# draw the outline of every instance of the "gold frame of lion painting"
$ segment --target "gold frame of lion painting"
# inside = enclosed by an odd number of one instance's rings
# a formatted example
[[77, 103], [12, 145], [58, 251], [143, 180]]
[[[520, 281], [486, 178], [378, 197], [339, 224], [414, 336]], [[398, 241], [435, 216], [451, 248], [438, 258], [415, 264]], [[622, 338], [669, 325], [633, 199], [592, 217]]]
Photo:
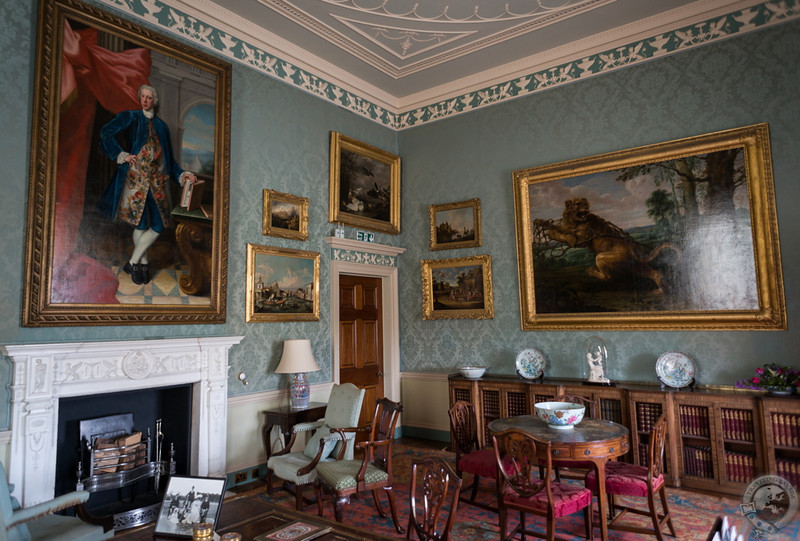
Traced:
[[[336, 132], [331, 132], [330, 153], [329, 222], [396, 235], [400, 233], [401, 220], [400, 186], [401, 180], [401, 161], [400, 157], [368, 144], [356, 140]], [[349, 186], [360, 182], [366, 184], [351, 190]], [[373, 187], [366, 190], [370, 183]]]
[[[478, 255], [467, 257], [438, 260], [421, 260], [421, 267], [423, 294], [423, 320], [450, 319], [490, 319], [494, 317], [492, 280], [491, 255]], [[470, 279], [468, 274], [463, 280], [459, 280], [466, 267], [468, 273], [475, 273], [480, 269], [480, 282], [476, 279], [473, 284], [464, 291], [453, 289], [454, 284], [460, 284]]]
[[[21, 322], [24, 327], [220, 323], [226, 320], [226, 288], [229, 197], [231, 64], [78, 0], [41, 0], [39, 13], [27, 220], [25, 271]], [[116, 172], [117, 162], [98, 151], [100, 136], [94, 126], [108, 125], [118, 112], [141, 110], [137, 93], [142, 83], [149, 83], [159, 90], [161, 103], [170, 104], [155, 127], [157, 135], [163, 124], [171, 131], [175, 160], [202, 164], [195, 172], [204, 183], [202, 206], [191, 211], [177, 206], [165, 208], [177, 222], [177, 228], [166, 227], [149, 249], [150, 282], [137, 282], [122, 268], [131, 256], [133, 245], [133, 226], [109, 219], [98, 210], [98, 202]], [[192, 77], [192, 89], [178, 97], [169, 89], [186, 77]], [[159, 190], [159, 200], [181, 201], [180, 190], [175, 182], [174, 192]], [[176, 133], [185, 123], [204, 129]], [[193, 142], [202, 138], [210, 142], [197, 151]], [[164, 215], [164, 224], [170, 226], [170, 216]], [[145, 273], [136, 274], [138, 280], [146, 280]], [[188, 264], [181, 262], [178, 249]]]
[[768, 128], [765, 123], [518, 171], [513, 175], [522, 330], [567, 330], [590, 329], [627, 330], [743, 330], [748, 329], [783, 330], [787, 327]]

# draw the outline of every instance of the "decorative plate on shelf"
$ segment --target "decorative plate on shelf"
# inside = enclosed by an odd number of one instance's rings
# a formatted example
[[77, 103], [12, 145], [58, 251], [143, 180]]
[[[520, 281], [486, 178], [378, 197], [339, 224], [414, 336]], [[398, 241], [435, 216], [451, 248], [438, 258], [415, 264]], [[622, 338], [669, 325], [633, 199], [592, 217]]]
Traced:
[[524, 349], [517, 354], [516, 361], [516, 370], [519, 375], [527, 379], [536, 379], [542, 376], [546, 365], [546, 361], [544, 356], [538, 349]]
[[680, 352], [670, 351], [662, 354], [658, 357], [656, 364], [656, 372], [660, 381], [666, 385], [675, 388], [680, 388], [688, 386], [694, 379], [696, 372], [696, 366], [693, 360], [687, 355]]

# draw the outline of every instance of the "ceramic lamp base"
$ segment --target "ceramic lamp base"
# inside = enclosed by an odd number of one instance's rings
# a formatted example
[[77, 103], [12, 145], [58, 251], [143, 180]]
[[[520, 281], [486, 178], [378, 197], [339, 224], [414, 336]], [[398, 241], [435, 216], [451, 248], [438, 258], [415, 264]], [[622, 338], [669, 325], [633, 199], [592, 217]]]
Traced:
[[292, 409], [305, 409], [309, 406], [310, 388], [305, 373], [295, 373], [292, 377], [290, 389], [291, 405]]

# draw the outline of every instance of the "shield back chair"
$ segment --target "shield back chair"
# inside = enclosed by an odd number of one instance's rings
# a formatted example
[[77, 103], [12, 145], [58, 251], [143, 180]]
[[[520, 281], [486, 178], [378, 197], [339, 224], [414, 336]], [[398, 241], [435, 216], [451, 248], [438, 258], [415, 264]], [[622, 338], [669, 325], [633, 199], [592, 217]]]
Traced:
[[387, 495], [393, 522], [397, 533], [404, 533], [403, 528], [398, 521], [393, 492], [392, 463], [392, 450], [395, 429], [403, 406], [386, 398], [377, 399], [372, 423], [368, 427], [335, 430], [343, 434], [347, 432], [368, 432], [368, 440], [356, 444], [356, 448], [363, 451], [361, 458], [322, 462], [317, 465], [317, 481], [315, 485], [319, 516], [323, 516], [322, 489], [333, 494], [334, 515], [337, 522], [342, 522], [342, 514], [343, 506], [350, 501], [351, 495], [370, 490], [377, 510], [381, 517], [387, 517], [380, 503], [378, 489], [383, 490]]
[[[474, 404], [464, 401], [456, 401], [448, 412], [450, 420], [451, 438], [455, 452], [456, 474], [463, 479], [464, 473], [472, 475], [472, 483], [462, 489], [461, 501], [496, 512], [496, 507], [476, 501], [481, 477], [497, 480], [497, 471], [494, 450], [490, 448], [481, 449], [478, 441], [477, 422]], [[470, 493], [469, 497], [463, 494], [469, 489]]]
[[[663, 474], [664, 450], [667, 432], [666, 416], [662, 415], [655, 422], [650, 433], [648, 449], [648, 462], [646, 466], [613, 461], [606, 464], [605, 473], [605, 485], [610, 504], [609, 509], [613, 518], [608, 525], [608, 529], [655, 535], [659, 541], [664, 540], [663, 529], [665, 523], [672, 537], [676, 535], [667, 503], [666, 486]], [[628, 512], [650, 517], [653, 528], [622, 523], [621, 520]], [[647, 498], [647, 510], [617, 503], [615, 496], [628, 496]], [[586, 487], [596, 494], [598, 489], [596, 475], [593, 469], [586, 475]], [[656, 505], [656, 494], [660, 496], [662, 511], [660, 515]], [[621, 513], [616, 515], [617, 510]]]
[[[565, 479], [584, 479], [586, 474], [594, 468], [594, 463], [590, 461], [573, 461], [553, 460], [553, 466], [556, 479], [560, 481], [563, 473]], [[571, 394], [563, 394], [550, 399], [554, 402], [568, 402], [583, 405], [585, 408], [585, 417], [593, 419], [597, 419], [597, 402], [579, 395]], [[569, 472], [562, 471], [565, 467]]]
[[[324, 417], [318, 420], [294, 425], [289, 443], [281, 450], [271, 456], [267, 463], [267, 492], [272, 493], [274, 489], [274, 478], [277, 477], [294, 486], [296, 510], [301, 510], [305, 507], [303, 496], [303, 487], [314, 483], [317, 476], [316, 467], [320, 462], [338, 459], [352, 459], [354, 455], [354, 445], [343, 444], [340, 439], [343, 435], [330, 429], [353, 427], [358, 422], [365, 392], [350, 382], [333, 386]], [[292, 452], [292, 448], [298, 435], [307, 433], [313, 431], [303, 451]], [[343, 436], [352, 440], [356, 434], [350, 432]]]
[[90, 524], [77, 517], [56, 515], [55, 512], [76, 506], [87, 501], [90, 495], [88, 491], [77, 491], [58, 496], [54, 499], [21, 509], [16, 498], [12, 496], [13, 486], [8, 483], [4, 467], [0, 463], [0, 523], [0, 541], [44, 541], [56, 539], [68, 541], [97, 541], [113, 537], [114, 533], [113, 528], [105, 532], [102, 526]]
[[[421, 459], [412, 460], [410, 494], [410, 511], [406, 539], [411, 539], [411, 532], [414, 531], [420, 541], [448, 541], [456, 513], [462, 481], [447, 461], [438, 457], [429, 457]], [[440, 528], [440, 521], [443, 512], [447, 513], [449, 507], [449, 514]]]
[[[585, 534], [586, 539], [592, 539], [592, 493], [581, 485], [560, 483], [552, 479], [553, 473], [550, 442], [537, 439], [520, 429], [510, 429], [493, 435], [495, 457], [499, 472], [497, 485], [500, 529], [501, 541], [505, 541], [520, 533], [522, 540], [528, 535], [550, 540], [561, 539], [555, 536], [555, 519], [580, 511], [584, 510]], [[546, 533], [531, 530], [526, 527], [526, 517], [529, 512], [546, 518]], [[519, 521], [510, 534], [506, 534], [509, 510], [519, 511]], [[545, 459], [544, 476], [536, 476], [540, 463], [540, 459]]]

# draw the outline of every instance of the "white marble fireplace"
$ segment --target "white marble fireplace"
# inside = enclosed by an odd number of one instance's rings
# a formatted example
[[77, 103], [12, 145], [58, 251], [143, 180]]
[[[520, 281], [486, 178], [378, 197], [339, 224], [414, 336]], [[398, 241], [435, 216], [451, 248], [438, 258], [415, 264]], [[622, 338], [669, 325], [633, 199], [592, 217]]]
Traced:
[[53, 498], [55, 487], [59, 399], [187, 384], [193, 384], [190, 475], [207, 476], [224, 476], [226, 463], [227, 380], [229, 349], [241, 341], [243, 336], [161, 339], [125, 341], [58, 343], [2, 346], [2, 352], [12, 360], [14, 367], [11, 412], [12, 432], [9, 464], [7, 468], [10, 482], [15, 484], [15, 494], [25, 507]]

